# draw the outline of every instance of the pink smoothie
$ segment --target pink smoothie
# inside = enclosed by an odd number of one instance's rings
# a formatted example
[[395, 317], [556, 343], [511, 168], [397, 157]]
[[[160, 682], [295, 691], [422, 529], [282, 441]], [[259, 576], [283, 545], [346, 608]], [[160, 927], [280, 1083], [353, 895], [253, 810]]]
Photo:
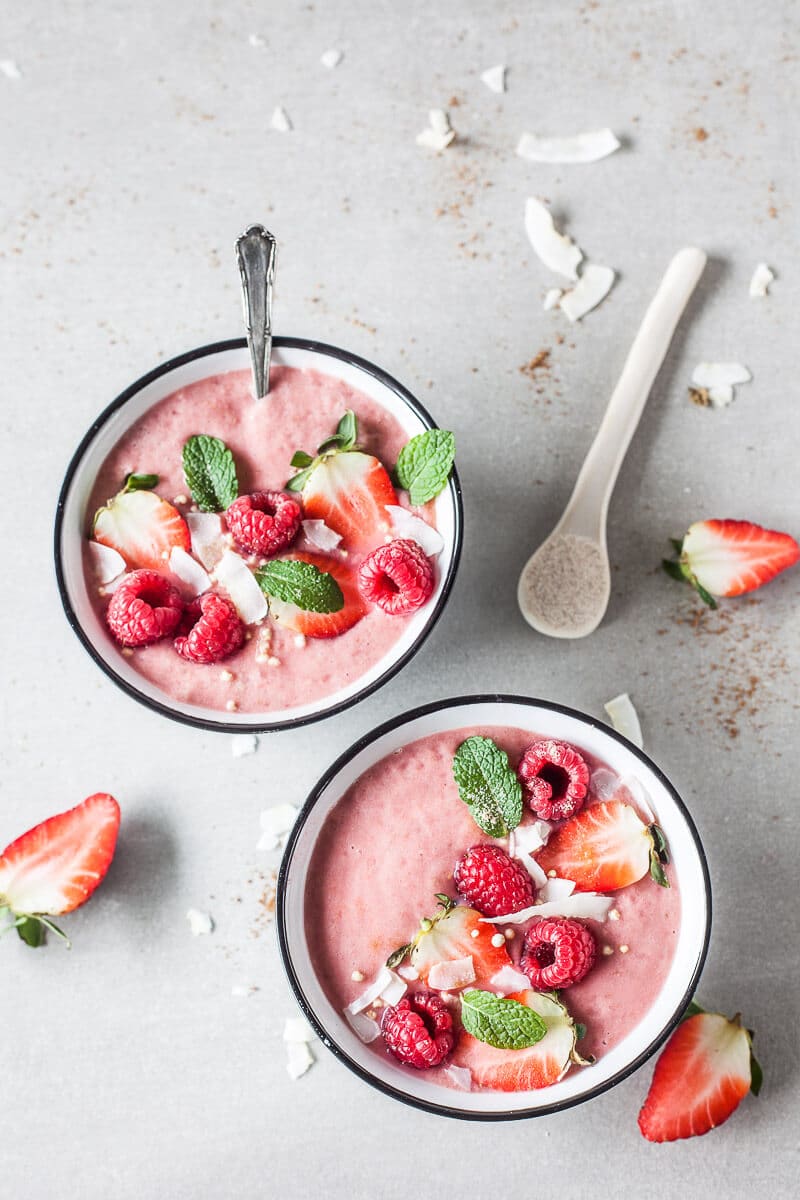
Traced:
[[[365, 984], [351, 980], [354, 971], [370, 981], [395, 947], [403, 945], [416, 933], [421, 917], [437, 912], [436, 892], [456, 896], [452, 869], [467, 848], [486, 839], [459, 797], [452, 771], [453, 754], [462, 740], [476, 733], [493, 738], [515, 766], [526, 746], [544, 735], [515, 728], [479, 727], [436, 734], [412, 743], [379, 762], [354, 783], [329, 815], [314, 850], [306, 884], [307, 935], [312, 964], [332, 1004], [340, 1011], [363, 991]], [[598, 1058], [619, 1043], [648, 1012], [665, 982], [674, 953], [680, 920], [680, 898], [673, 871], [667, 867], [671, 888], [658, 887], [648, 877], [613, 894], [619, 920], [589, 921], [599, 951], [595, 965], [583, 980], [560, 993], [574, 1021], [585, 1025], [588, 1033], [578, 1046], [581, 1054]], [[516, 965], [519, 958], [525, 926], [519, 926], [507, 947]], [[605, 766], [577, 746], [592, 771]], [[429, 1074], [447, 1086], [448, 1080], [440, 1070]], [[387, 1054], [380, 1039], [371, 1044], [378, 1053]], [[601, 948], [610, 947], [614, 953], [604, 956]], [[527, 809], [523, 822], [534, 819]]]
[[[118, 491], [129, 472], [159, 474], [158, 493], [186, 514], [192, 507], [182, 469], [182, 446], [191, 435], [202, 433], [219, 437], [231, 448], [237, 465], [240, 495], [259, 490], [280, 490], [294, 471], [289, 461], [299, 447], [311, 452], [332, 433], [347, 408], [356, 411], [360, 444], [390, 468], [408, 438], [396, 419], [372, 399], [338, 379], [311, 369], [272, 367], [269, 396], [259, 403], [252, 399], [250, 371], [236, 371], [210, 377], [176, 391], [155, 405], [131, 427], [103, 463], [90, 498], [86, 519]], [[404, 630], [408, 618], [387, 615], [375, 606], [354, 627], [336, 638], [302, 640], [268, 619], [265, 623], [271, 635], [267, 662], [257, 660], [257, 648], [264, 645], [254, 628], [241, 650], [223, 662], [206, 666], [184, 662], [173, 649], [171, 639], [135, 650], [127, 660], [136, 671], [173, 699], [213, 709], [263, 713], [293, 707], [325, 698], [359, 678], [388, 652]], [[104, 612], [109, 600], [99, 594], [87, 561], [87, 579], [99, 611]], [[290, 549], [321, 553], [300, 536]], [[354, 554], [347, 560], [355, 567], [359, 562]]]

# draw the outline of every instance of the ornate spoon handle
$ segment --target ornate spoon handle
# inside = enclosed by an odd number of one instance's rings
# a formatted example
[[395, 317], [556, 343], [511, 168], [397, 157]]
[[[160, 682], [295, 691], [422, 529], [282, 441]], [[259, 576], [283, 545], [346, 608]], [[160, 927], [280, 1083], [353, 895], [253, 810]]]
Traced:
[[236, 240], [236, 252], [241, 278], [245, 319], [253, 376], [255, 397], [259, 399], [267, 395], [269, 387], [269, 374], [272, 338], [271, 315], [276, 253], [276, 238], [261, 225], [252, 225]]

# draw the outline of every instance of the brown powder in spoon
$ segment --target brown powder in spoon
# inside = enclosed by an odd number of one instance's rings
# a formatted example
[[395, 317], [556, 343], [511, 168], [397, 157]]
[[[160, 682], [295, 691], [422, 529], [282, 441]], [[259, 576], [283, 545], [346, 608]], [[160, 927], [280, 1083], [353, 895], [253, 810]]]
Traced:
[[572, 534], [563, 534], [549, 539], [529, 562], [523, 574], [522, 587], [529, 609], [540, 617], [542, 624], [561, 631], [567, 636], [585, 629], [606, 604], [608, 572], [607, 562], [601, 551], [593, 540]]

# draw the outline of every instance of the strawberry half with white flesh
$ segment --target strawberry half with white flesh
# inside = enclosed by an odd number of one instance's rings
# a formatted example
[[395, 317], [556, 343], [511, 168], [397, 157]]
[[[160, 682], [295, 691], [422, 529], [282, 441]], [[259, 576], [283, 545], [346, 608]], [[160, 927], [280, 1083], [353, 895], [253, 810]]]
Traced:
[[386, 505], [398, 505], [397, 496], [388, 473], [378, 459], [359, 448], [356, 443], [357, 425], [354, 413], [348, 411], [341, 420], [335, 434], [322, 443], [315, 458], [303, 451], [296, 452], [291, 465], [304, 468], [286, 484], [287, 491], [302, 491], [304, 515], [307, 519], [321, 520], [343, 538], [348, 551], [365, 553], [384, 541], [391, 527]]
[[550, 1086], [564, 1076], [572, 1061], [582, 1061], [575, 1053], [577, 1030], [567, 1010], [553, 995], [525, 990], [510, 994], [509, 998], [535, 1010], [544, 1021], [547, 1028], [545, 1036], [535, 1045], [521, 1049], [500, 1049], [479, 1040], [464, 1030], [458, 1039], [451, 1060], [453, 1065], [470, 1069], [473, 1084], [481, 1088], [499, 1091], [528, 1091]]
[[800, 557], [800, 545], [788, 534], [763, 528], [748, 521], [715, 519], [697, 522], [691, 525], [683, 541], [672, 541], [679, 560], [663, 560], [664, 569], [674, 578], [688, 581], [710, 607], [716, 608], [715, 596], [732, 597], [753, 591], [796, 563]]
[[0, 914], [13, 917], [13, 922], [5, 929], [16, 928], [19, 935], [29, 946], [40, 946], [44, 940], [45, 930], [49, 929], [68, 941], [65, 936], [48, 918], [69, 913], [87, 901], [106, 875], [115, 851], [120, 820], [120, 811], [116, 800], [108, 794], [97, 793], [69, 811], [50, 818], [22, 835], [9, 845], [0, 857]]
[[400, 964], [406, 956], [410, 954], [410, 963], [419, 973], [420, 979], [427, 984], [430, 971], [435, 965], [472, 958], [475, 978], [470, 984], [477, 988], [488, 987], [494, 975], [512, 963], [505, 945], [493, 946], [492, 939], [498, 932], [494, 927], [483, 922], [481, 912], [463, 905], [455, 906], [452, 900], [444, 895], [438, 895], [441, 911], [430, 918], [423, 918], [414, 940], [393, 953], [386, 964], [392, 968]]
[[629, 886], [649, 874], [660, 886], [670, 886], [662, 866], [669, 860], [664, 834], [656, 824], [646, 826], [631, 805], [615, 800], [608, 800], [585, 808], [554, 831], [545, 846], [534, 854], [534, 858], [545, 872], [573, 881], [578, 892], [608, 892]]
[[334, 559], [319, 555], [297, 552], [286, 557], [290, 560], [307, 562], [317, 567], [320, 572], [331, 575], [339, 586], [344, 600], [344, 606], [336, 612], [326, 613], [305, 610], [294, 604], [271, 597], [269, 601], [269, 613], [280, 626], [311, 638], [325, 638], [337, 636], [351, 628], [366, 614], [367, 608], [360, 596], [354, 571], [348, 566]]
[[752, 1034], [742, 1026], [738, 1014], [732, 1021], [721, 1015], [701, 1011], [685, 1019], [672, 1035], [658, 1059], [649, 1092], [639, 1115], [638, 1124], [644, 1137], [653, 1142], [662, 1142], [703, 1135], [729, 1118], [749, 1090], [758, 1095], [762, 1078], [761, 1069], [752, 1053]]
[[167, 570], [172, 549], [177, 547], [187, 552], [191, 551], [191, 536], [186, 522], [175, 507], [152, 491], [125, 488], [96, 513], [93, 526], [93, 537], [95, 541], [112, 548], [122, 555], [130, 569]]

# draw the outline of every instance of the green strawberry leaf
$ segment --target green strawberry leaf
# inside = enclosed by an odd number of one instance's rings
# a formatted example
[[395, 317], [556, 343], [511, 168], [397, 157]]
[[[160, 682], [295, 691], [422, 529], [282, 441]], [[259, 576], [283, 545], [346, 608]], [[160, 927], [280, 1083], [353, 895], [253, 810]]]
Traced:
[[311, 466], [314, 461], [313, 457], [305, 451], [299, 450], [294, 453], [290, 462], [290, 466], [303, 468]]
[[705, 1012], [706, 1010], [693, 998], [682, 1015], [681, 1021], [688, 1018]]
[[455, 902], [447, 895], [443, 893], [436, 893], [435, 897], [443, 911], [442, 915], [446, 915], [449, 911], [455, 907]]
[[440, 429], [431, 429], [414, 437], [403, 447], [397, 461], [395, 472], [398, 483], [408, 492], [411, 504], [415, 507], [421, 506], [439, 494], [446, 485], [452, 468], [455, 454], [455, 441], [453, 433]]
[[344, 606], [344, 599], [341, 589], [333, 576], [318, 569], [314, 564], [292, 559], [274, 559], [255, 572], [255, 578], [264, 593], [279, 600], [292, 604], [305, 611], [324, 613], [339, 612]]
[[649, 831], [653, 840], [655, 850], [660, 860], [664, 864], [668, 864], [670, 859], [667, 842], [662, 829], [656, 823], [652, 823], [649, 827]]
[[683, 550], [683, 539], [670, 538], [669, 540], [675, 552], [680, 556]]
[[662, 567], [668, 575], [679, 582], [685, 582], [686, 578], [680, 563], [673, 560], [666, 559], [662, 559]]
[[159, 477], [157, 474], [145, 474], [131, 473], [126, 478], [121, 494], [142, 490], [152, 490], [158, 485]]
[[[309, 466], [289, 479], [285, 485], [284, 490], [292, 492], [301, 492], [311, 474], [313, 467]], [[292, 459], [292, 465], [297, 465]]]
[[751, 1081], [750, 1090], [754, 1096], [758, 1096], [761, 1090], [763, 1083], [763, 1070], [751, 1047], [750, 1057], [751, 1077]]
[[386, 968], [393, 969], [400, 965], [413, 948], [413, 944], [409, 943], [400, 947], [393, 952], [386, 961]]
[[472, 736], [459, 745], [453, 760], [453, 772], [461, 800], [469, 806], [475, 823], [490, 837], [504, 837], [522, 820], [522, 788], [515, 771], [510, 767], [507, 754], [488, 737]]
[[650, 865], [649, 872], [652, 879], [661, 887], [669, 888], [670, 884], [663, 867], [662, 862], [654, 846], [650, 853]]
[[45, 927], [43, 923], [34, 916], [22, 916], [15, 922], [18, 935], [28, 946], [36, 948], [44, 944], [45, 940]]
[[530, 1047], [536, 1044], [545, 1036], [547, 1029], [543, 1020], [534, 1010], [517, 1001], [501, 997], [489, 992], [478, 990], [470, 990], [461, 995], [461, 1019], [466, 1031], [479, 1040], [493, 1047], [512, 1050]]
[[334, 450], [338, 452], [346, 452], [354, 448], [357, 434], [357, 421], [353, 410], [347, 410], [338, 425], [335, 433], [323, 441], [318, 448], [318, 455], [321, 456]]
[[714, 610], [718, 607], [716, 600], [697, 580], [693, 574], [690, 578], [690, 582], [697, 592], [703, 602], [709, 607]]
[[199, 509], [205, 512], [223, 512], [238, 498], [239, 491], [236, 468], [232, 453], [221, 439], [201, 434], [190, 437], [183, 447], [183, 468], [186, 482]]
[[581, 1023], [577, 1023], [575, 1026], [575, 1033], [576, 1041], [582, 1040], [586, 1036], [587, 1028], [585, 1024]]

